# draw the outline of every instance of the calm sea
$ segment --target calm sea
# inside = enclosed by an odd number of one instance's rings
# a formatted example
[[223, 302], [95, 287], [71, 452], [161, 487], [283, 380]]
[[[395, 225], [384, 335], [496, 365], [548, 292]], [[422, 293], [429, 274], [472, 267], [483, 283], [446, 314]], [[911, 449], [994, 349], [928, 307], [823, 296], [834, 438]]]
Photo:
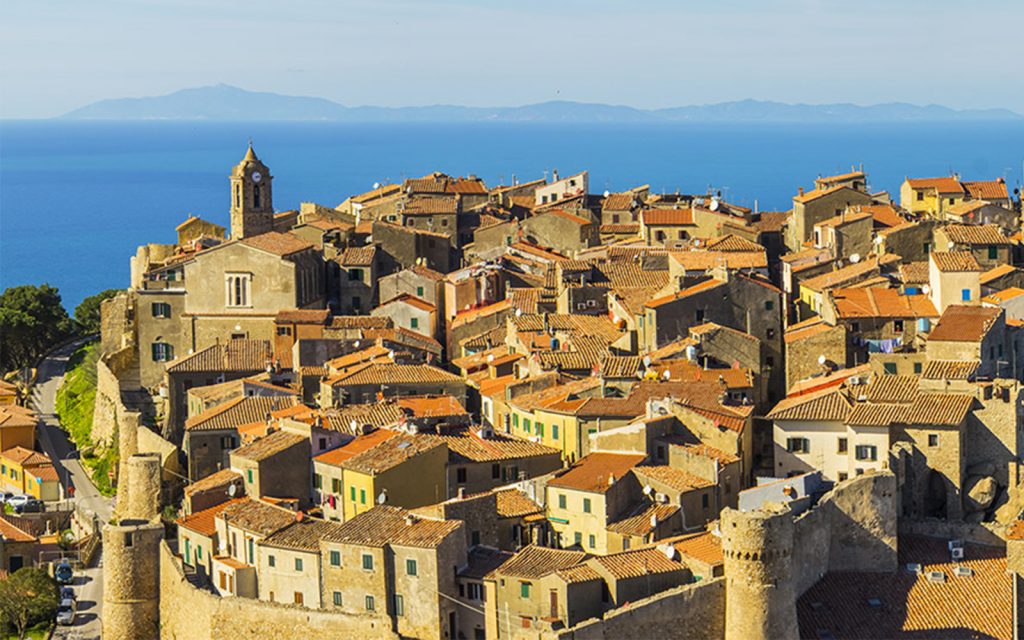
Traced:
[[711, 185], [732, 202], [765, 210], [789, 208], [798, 185], [810, 188], [816, 175], [845, 171], [862, 162], [874, 189], [896, 191], [905, 176], [943, 175], [955, 170], [972, 179], [1006, 176], [1011, 186], [1019, 183], [1024, 155], [1024, 124], [969, 123], [933, 125], [663, 125], [438, 124], [368, 125], [325, 123], [226, 123], [9, 121], [0, 123], [0, 287], [47, 282], [60, 288], [69, 311], [85, 296], [103, 289], [128, 285], [129, 258], [140, 243], [174, 241], [174, 227], [190, 213], [227, 225], [228, 219], [228, 173], [243, 155], [249, 137], [273, 173], [275, 206], [282, 211], [308, 200], [332, 206], [378, 182], [396, 181], [438, 170], [455, 175], [477, 174], [490, 184], [539, 178], [555, 167], [562, 175], [588, 168], [594, 193], [648, 183], [654, 191], [702, 192]]

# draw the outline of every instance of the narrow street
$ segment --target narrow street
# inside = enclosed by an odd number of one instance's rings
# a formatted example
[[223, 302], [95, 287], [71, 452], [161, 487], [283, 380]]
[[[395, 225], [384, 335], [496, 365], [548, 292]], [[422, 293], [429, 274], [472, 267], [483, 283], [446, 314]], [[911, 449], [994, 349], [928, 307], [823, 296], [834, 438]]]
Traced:
[[[64, 487], [73, 486], [75, 490], [73, 501], [85, 509], [96, 514], [101, 523], [107, 522], [112, 514], [112, 501], [100, 494], [78, 458], [78, 453], [66, 432], [62, 430], [55, 412], [56, 395], [64, 379], [64, 373], [70, 356], [81, 343], [75, 343], [57, 350], [41, 363], [31, 402], [40, 420], [37, 431], [40, 446], [53, 462]], [[56, 628], [52, 638], [87, 639], [100, 638], [102, 605], [102, 551], [93, 566], [76, 573], [73, 586], [78, 599], [79, 611], [73, 626]]]

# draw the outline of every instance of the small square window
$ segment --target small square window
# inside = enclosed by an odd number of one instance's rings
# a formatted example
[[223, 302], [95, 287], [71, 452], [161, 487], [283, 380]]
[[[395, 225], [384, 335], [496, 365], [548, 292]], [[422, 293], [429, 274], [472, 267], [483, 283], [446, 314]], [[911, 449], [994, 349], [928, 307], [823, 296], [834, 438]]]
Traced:
[[914, 374], [921, 374], [923, 371], [923, 363], [919, 362], [915, 362], [913, 365], [913, 370]]
[[774, 301], [770, 300], [766, 300], [768, 301], [765, 301], [764, 306], [765, 310], [773, 310], [774, 306]]
[[368, 571], [372, 571], [374, 566], [374, 559], [372, 555], [368, 554], [362, 554], [362, 568]]
[[375, 610], [375, 600], [372, 595], [365, 596], [364, 604], [366, 611], [371, 611]]
[[567, 503], [567, 499], [565, 494], [559, 494], [558, 497], [558, 507], [561, 509], [566, 509]]
[[467, 482], [467, 471], [465, 467], [458, 467], [456, 470], [456, 480], [458, 484], [463, 484]]
[[340, 551], [335, 550], [331, 550], [329, 554], [330, 562], [331, 566], [340, 567], [341, 563], [341, 558]]
[[595, 535], [591, 534], [588, 537], [588, 544], [589, 548], [594, 549], [596, 545]]
[[524, 582], [520, 582], [520, 592], [521, 598], [528, 599], [530, 596], [530, 583]]
[[342, 606], [342, 593], [338, 591], [333, 591], [333, 604], [336, 606]]
[[882, 365], [885, 375], [897, 375], [897, 364], [894, 362], [887, 362]]
[[301, 572], [303, 569], [303, 560], [300, 558], [295, 558], [294, 561], [294, 565], [295, 571]]
[[410, 321], [410, 327], [413, 329], [418, 329], [419, 327], [419, 319], [417, 318], [411, 318]]
[[583, 510], [586, 514], [591, 512], [591, 499], [589, 498], [584, 498], [583, 503]]
[[837, 453], [842, 454], [847, 453], [848, 447], [848, 439], [845, 437], [839, 437], [837, 445]]
[[407, 575], [412, 576], [417, 576], [417, 561], [414, 559], [406, 559], [406, 569]]
[[939, 434], [928, 434], [928, 446], [935, 447], [939, 446]]

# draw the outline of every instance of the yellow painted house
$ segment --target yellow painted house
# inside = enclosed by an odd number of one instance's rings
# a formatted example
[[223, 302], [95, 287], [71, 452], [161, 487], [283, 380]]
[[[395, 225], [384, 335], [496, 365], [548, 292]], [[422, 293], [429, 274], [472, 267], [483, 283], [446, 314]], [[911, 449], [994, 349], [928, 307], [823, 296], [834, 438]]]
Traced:
[[21, 447], [32, 450], [35, 443], [35, 432], [37, 421], [36, 415], [30, 410], [15, 404], [0, 406], [0, 452], [16, 447]]
[[637, 454], [621, 454], [600, 452], [588, 455], [560, 476], [548, 482], [546, 489], [547, 516], [562, 548], [576, 547], [589, 553], [603, 555], [609, 553], [607, 524], [632, 506], [632, 498], [640, 493], [640, 485], [630, 469], [643, 462], [646, 456]]
[[61, 489], [58, 475], [49, 458], [44, 454], [19, 446], [0, 452], [0, 474], [2, 474], [4, 490], [20, 494], [26, 494], [45, 501], [61, 500]]
[[941, 217], [946, 209], [964, 201], [969, 196], [963, 185], [957, 177], [940, 177], [942, 178], [905, 179], [901, 186], [900, 193], [900, 203], [901, 207], [915, 214]]
[[447, 499], [446, 466], [448, 459], [448, 447], [441, 439], [428, 435], [411, 435], [401, 434], [390, 438], [342, 462], [343, 512], [345, 521], [372, 509], [382, 497], [382, 503], [405, 508], [413, 508], [437, 503]]

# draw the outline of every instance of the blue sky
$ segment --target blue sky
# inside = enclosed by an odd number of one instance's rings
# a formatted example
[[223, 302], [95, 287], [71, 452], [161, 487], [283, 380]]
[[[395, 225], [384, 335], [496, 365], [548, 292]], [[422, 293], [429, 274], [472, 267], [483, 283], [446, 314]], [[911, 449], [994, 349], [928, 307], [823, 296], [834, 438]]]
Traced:
[[103, 98], [167, 94], [181, 88], [224, 82], [253, 90], [325, 97], [349, 105], [372, 104], [394, 106], [431, 104], [512, 105], [560, 99], [657, 107], [707, 103], [748, 98], [810, 103], [845, 102], [864, 104], [897, 101], [958, 107], [1005, 107], [1023, 113], [1024, 3], [1019, 0], [982, 0], [970, 3], [934, 0], [840, 2], [821, 0], [752, 0], [613, 2], [600, 0], [433, 2], [306, 0], [120, 0], [8, 0], [0, 8], [0, 117], [49, 117]]

